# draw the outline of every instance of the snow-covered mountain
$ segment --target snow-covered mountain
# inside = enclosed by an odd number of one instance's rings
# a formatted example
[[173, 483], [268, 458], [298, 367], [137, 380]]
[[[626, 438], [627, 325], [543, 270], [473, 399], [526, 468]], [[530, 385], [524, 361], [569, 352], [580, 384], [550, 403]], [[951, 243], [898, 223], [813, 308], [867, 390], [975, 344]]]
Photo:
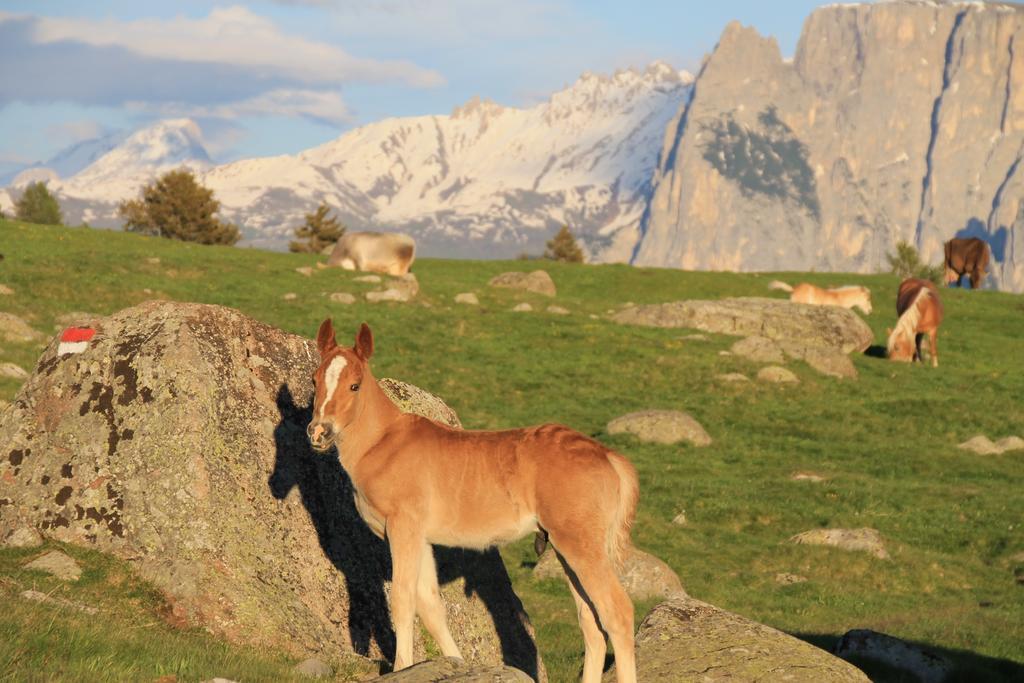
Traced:
[[166, 170], [185, 165], [201, 171], [200, 178], [223, 204], [222, 214], [242, 228], [243, 244], [283, 249], [305, 214], [326, 200], [351, 228], [410, 232], [417, 238], [419, 254], [470, 257], [513, 257], [523, 252], [538, 254], [560, 225], [567, 222], [596, 261], [627, 261], [638, 238], [638, 225], [646, 204], [665, 128], [690, 95], [692, 76], [657, 62], [643, 71], [624, 70], [609, 76], [586, 74], [547, 101], [530, 108], [512, 108], [474, 99], [447, 115], [387, 119], [347, 132], [336, 140], [295, 155], [250, 159], [211, 167], [197, 126], [189, 120], [165, 121], [135, 133], [72, 177], [49, 182], [69, 216], [101, 225], [117, 223], [114, 209], [120, 200], [135, 196], [142, 185]]

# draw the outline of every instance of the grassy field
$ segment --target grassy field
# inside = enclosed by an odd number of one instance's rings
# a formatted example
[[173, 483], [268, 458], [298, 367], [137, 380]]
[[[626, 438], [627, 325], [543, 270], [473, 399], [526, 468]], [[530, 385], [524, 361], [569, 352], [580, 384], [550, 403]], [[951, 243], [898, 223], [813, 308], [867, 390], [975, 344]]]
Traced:
[[[543, 297], [485, 286], [495, 273], [540, 267], [528, 262], [416, 261], [421, 296], [410, 304], [332, 304], [326, 295], [335, 291], [361, 292], [372, 288], [333, 268], [302, 276], [294, 268], [314, 264], [316, 257], [194, 245], [97, 230], [55, 228], [0, 222], [0, 281], [15, 292], [0, 298], [0, 309], [16, 314], [49, 336], [63, 312], [107, 313], [153, 298], [225, 304], [290, 332], [312, 337], [324, 316], [352, 334], [364, 319], [376, 332], [375, 374], [398, 377], [441, 395], [469, 428], [492, 428], [560, 421], [627, 453], [639, 469], [642, 494], [634, 541], [672, 566], [691, 595], [826, 646], [850, 628], [870, 628], [930, 646], [956, 660], [962, 680], [1024, 680], [1024, 588], [1014, 577], [1024, 564], [1024, 452], [985, 457], [958, 450], [955, 445], [981, 432], [994, 439], [1024, 430], [1024, 297], [985, 291], [943, 290], [947, 316], [939, 337], [940, 368], [895, 364], [870, 356], [855, 357], [859, 380], [837, 381], [791, 361], [800, 385], [722, 384], [714, 376], [726, 372], [756, 373], [758, 364], [720, 354], [735, 338], [682, 339], [688, 331], [621, 327], [603, 318], [622, 304], [769, 294], [769, 280], [868, 285], [873, 292], [874, 312], [867, 320], [880, 345], [894, 320], [896, 277], [881, 275], [699, 273], [614, 266], [543, 264], [559, 287], [555, 303], [570, 309], [568, 317], [549, 314]], [[50, 608], [24, 604], [0, 612], [0, 671], [12, 678], [78, 678], [75, 672], [97, 671], [136, 652], [135, 622], [159, 621], [159, 599], [142, 592], [135, 602], [117, 599], [109, 617], [125, 628], [101, 629], [84, 617], [51, 621]], [[237, 676], [242, 680], [279, 679], [287, 660], [273, 653], [250, 653], [162, 625], [150, 630], [153, 653], [109, 678]], [[575, 680], [583, 650], [571, 598], [560, 582], [532, 580], [533, 546], [528, 538], [504, 551], [506, 564], [534, 622], [552, 681]], [[610, 418], [643, 408], [683, 409], [699, 419], [715, 441], [709, 448], [646, 445], [604, 432]], [[872, 527], [881, 531], [892, 559], [787, 543], [795, 533], [819, 527]], [[1, 550], [0, 596], [42, 579], [18, 569], [16, 552]], [[2, 343], [0, 358], [32, 370], [40, 345]], [[86, 558], [131, 583], [123, 568], [92, 553]], [[481, 306], [454, 305], [453, 296], [462, 291], [476, 291]], [[66, 591], [100, 593], [109, 580], [98, 575], [92, 582]], [[808, 577], [805, 583], [779, 586], [774, 577], [783, 571]], [[790, 479], [797, 470], [827, 476], [824, 484]], [[12, 398], [19, 382], [0, 378], [0, 398]], [[534, 304], [533, 314], [509, 311], [520, 300]], [[60, 643], [81, 641], [81, 646], [62, 656]], [[688, 525], [673, 525], [671, 519], [685, 509]]]

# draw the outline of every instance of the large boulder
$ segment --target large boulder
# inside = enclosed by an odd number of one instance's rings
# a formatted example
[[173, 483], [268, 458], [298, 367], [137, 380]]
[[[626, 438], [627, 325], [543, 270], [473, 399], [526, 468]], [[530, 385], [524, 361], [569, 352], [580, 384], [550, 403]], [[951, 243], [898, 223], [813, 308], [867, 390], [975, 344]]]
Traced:
[[[395, 648], [388, 607], [390, 564], [386, 544], [371, 533], [355, 511], [351, 486], [334, 453], [320, 456], [310, 449], [304, 432], [310, 418], [311, 376], [319, 360], [314, 344], [222, 307], [150, 301], [96, 322], [96, 335], [81, 354], [58, 356], [56, 339], [45, 350], [34, 372], [0, 420], [0, 539], [25, 526], [62, 541], [95, 547], [123, 558], [167, 595], [177, 616], [240, 643], [285, 649], [298, 657], [347, 653], [390, 658]], [[467, 660], [488, 665], [509, 664], [544, 679], [531, 627], [496, 550], [483, 553], [439, 548], [434, 550], [452, 632]], [[458, 427], [457, 417], [439, 398], [393, 379], [380, 382], [401, 407]], [[417, 642], [417, 657], [425, 657], [423, 642]]]
[[[785, 681], [815, 683], [819, 681], [867, 683], [869, 679], [857, 668], [817, 647], [777, 630], [689, 597], [676, 596], [655, 607], [640, 624], [636, 639], [638, 680], [671, 683], [729, 680], [742, 681]], [[603, 676], [607, 683], [615, 680], [614, 668]]]
[[[865, 351], [873, 342], [874, 338], [871, 330], [863, 320], [849, 310], [832, 306], [813, 306], [776, 299], [749, 297], [717, 300], [687, 300], [658, 304], [630, 306], [613, 315], [612, 319], [617, 323], [670, 328], [691, 328], [709, 332], [748, 337], [755, 336], [807, 346], [825, 346], [838, 348], [844, 353]], [[788, 356], [802, 356], [796, 348], [788, 349], [784, 346]]]

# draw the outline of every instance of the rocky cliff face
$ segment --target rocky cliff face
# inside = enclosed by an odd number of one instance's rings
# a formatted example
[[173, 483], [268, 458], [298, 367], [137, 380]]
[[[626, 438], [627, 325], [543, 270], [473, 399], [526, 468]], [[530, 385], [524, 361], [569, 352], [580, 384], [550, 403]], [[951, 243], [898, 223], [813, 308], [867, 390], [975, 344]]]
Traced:
[[695, 82], [691, 101], [667, 127], [652, 198], [633, 259], [635, 264], [704, 269], [753, 270], [835, 270], [869, 272], [886, 268], [885, 255], [900, 239], [915, 243], [924, 258], [934, 263], [942, 259], [942, 242], [954, 236], [980, 236], [992, 245], [994, 283], [1007, 290], [1024, 291], [1024, 217], [1020, 211], [1024, 172], [1019, 163], [1024, 150], [1024, 9], [1001, 3], [904, 2], [824, 6], [808, 18], [793, 61], [784, 61], [775, 42], [735, 23], [728, 26]]

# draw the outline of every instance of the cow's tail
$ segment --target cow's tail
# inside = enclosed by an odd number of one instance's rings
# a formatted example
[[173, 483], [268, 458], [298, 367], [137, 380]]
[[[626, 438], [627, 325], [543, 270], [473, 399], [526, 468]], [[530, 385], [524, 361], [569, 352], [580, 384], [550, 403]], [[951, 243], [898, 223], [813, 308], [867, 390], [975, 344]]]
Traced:
[[780, 290], [791, 293], [793, 290], [792, 286], [788, 285], [788, 284], [778, 280], [773, 280], [769, 285], [769, 289], [776, 290]]
[[618, 493], [613, 521], [608, 530], [607, 545], [608, 554], [615, 568], [620, 568], [628, 549], [631, 545], [630, 538], [631, 527], [635, 518], [639, 495], [639, 483], [636, 469], [628, 459], [617, 453], [609, 450], [607, 457], [619, 480]]

